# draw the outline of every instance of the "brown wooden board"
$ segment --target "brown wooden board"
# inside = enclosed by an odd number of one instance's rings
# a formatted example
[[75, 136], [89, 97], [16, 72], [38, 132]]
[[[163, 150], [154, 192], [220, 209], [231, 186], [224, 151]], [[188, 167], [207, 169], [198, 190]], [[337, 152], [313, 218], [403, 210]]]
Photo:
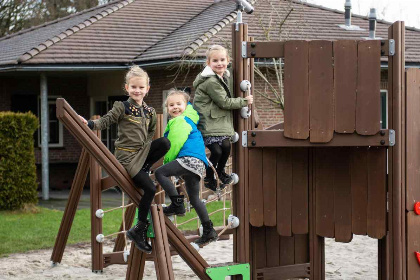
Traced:
[[334, 162], [335, 168], [333, 173], [334, 179], [334, 203], [335, 235], [335, 241], [342, 242], [350, 242], [352, 239], [352, 216], [351, 191], [350, 158], [351, 148], [344, 147], [342, 148], [334, 148]]
[[367, 40], [365, 41], [358, 41], [358, 68], [356, 108], [356, 130], [358, 134], [365, 135], [375, 135], [380, 129], [381, 112], [380, 93], [380, 40]]
[[309, 42], [309, 89], [310, 111], [310, 143], [328, 143], [333, 137], [334, 128], [333, 93], [333, 63], [332, 42], [330, 41], [317, 40]]
[[291, 265], [295, 263], [295, 254], [294, 237], [292, 236], [293, 237], [280, 236], [280, 265], [282, 266], [287, 265]]
[[97, 210], [102, 208], [101, 193], [101, 169], [99, 165], [93, 156], [90, 156], [90, 196], [91, 228], [92, 262], [92, 271], [102, 271], [104, 263], [103, 258], [103, 244], [96, 241], [96, 237], [98, 234], [102, 234], [102, 219], [98, 218], [95, 214]]
[[263, 182], [262, 178], [263, 174], [262, 169], [263, 169], [262, 158], [262, 149], [249, 149], [249, 168], [251, 172], [249, 172], [249, 214], [250, 224], [256, 227], [260, 227], [264, 225], [264, 210], [263, 205], [264, 201], [263, 196]]
[[341, 133], [353, 133], [355, 130], [356, 96], [357, 82], [357, 41], [351, 40], [341, 40], [333, 42], [334, 52], [334, 84], [335, 118], [334, 131]]
[[309, 136], [309, 101], [308, 78], [308, 41], [287, 41], [285, 44], [284, 85], [284, 97], [286, 105], [284, 111], [284, 136], [295, 139], [307, 139]]
[[252, 228], [253, 232], [252, 236], [254, 241], [253, 251], [254, 250], [256, 258], [254, 261], [255, 263], [255, 268], [262, 268], [266, 267], [267, 261], [266, 248], [268, 247], [266, 243], [266, 227], [254, 227]]
[[384, 237], [386, 233], [386, 216], [387, 212], [386, 203], [386, 155], [387, 151], [386, 148], [372, 147], [368, 150], [368, 200], [367, 223], [367, 232], [370, 237], [380, 239]]
[[293, 263], [297, 264], [308, 263], [309, 261], [309, 238], [308, 234], [296, 234], [295, 236], [294, 234], [295, 242], [295, 262]]
[[291, 148], [278, 148], [277, 151], [277, 230], [279, 235], [286, 236], [292, 236], [292, 189], [293, 185], [292, 160], [293, 152]]
[[293, 148], [293, 178], [292, 201], [292, 230], [293, 234], [307, 234], [309, 230], [308, 229], [308, 225], [309, 221], [308, 219], [309, 211], [308, 207], [309, 202], [308, 183], [308, 148]]
[[420, 127], [419, 123], [420, 117], [420, 70], [415, 68], [409, 68], [406, 73], [406, 77], [407, 103], [406, 111], [407, 117], [406, 146], [407, 152], [406, 163], [407, 169], [406, 190], [407, 188], [406, 197], [406, 209], [409, 211], [414, 209], [414, 203], [420, 201], [420, 133]]
[[285, 43], [283, 42], [247, 42], [247, 54], [246, 52], [247, 58], [279, 58], [284, 57], [284, 47]]
[[263, 195], [264, 201], [263, 205], [264, 211], [264, 226], [276, 226], [277, 221], [276, 214], [277, 209], [276, 206], [276, 198], [277, 200], [276, 191], [276, 160], [277, 158], [276, 153], [276, 149], [270, 148], [264, 148], [263, 151]]
[[265, 227], [266, 231], [266, 261], [267, 259], [266, 267], [276, 267], [280, 265], [280, 237], [278, 233], [277, 232], [276, 227]]
[[[305, 264], [291, 265], [281, 266], [273, 268], [267, 268], [257, 269], [256, 272], [258, 278], [255, 277], [254, 279], [261, 280], [259, 279], [270, 280], [277, 280], [300, 279], [309, 279], [311, 275], [310, 274], [310, 263]], [[314, 279], [316, 278], [311, 278]]]
[[420, 263], [416, 260], [415, 252], [420, 252], [420, 216], [415, 214], [413, 210], [406, 213], [407, 217], [407, 275], [407, 279], [420, 279]]
[[334, 149], [330, 148], [320, 148], [314, 149], [315, 153], [315, 170], [314, 174], [316, 207], [316, 234], [321, 235], [319, 236], [334, 238], [334, 203], [332, 203], [334, 200], [334, 181], [332, 175], [334, 171]]
[[360, 235], [367, 235], [367, 220], [368, 178], [368, 167], [367, 148], [363, 147], [356, 147], [352, 149], [351, 158], [351, 185], [352, 217], [352, 233]]
[[130, 254], [128, 258], [128, 263], [126, 275], [126, 280], [139, 280], [143, 279], [146, 257], [146, 253], [143, 252], [139, 250], [135, 247], [134, 243], [132, 243], [131, 246]]

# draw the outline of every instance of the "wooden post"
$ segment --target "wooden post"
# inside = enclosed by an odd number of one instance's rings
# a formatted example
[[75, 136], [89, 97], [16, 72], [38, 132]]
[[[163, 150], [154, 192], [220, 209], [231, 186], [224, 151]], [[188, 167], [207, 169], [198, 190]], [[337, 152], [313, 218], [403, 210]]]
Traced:
[[85, 183], [88, 171], [89, 171], [89, 156], [85, 149], [82, 150], [78, 165], [70, 191], [68, 200], [65, 209], [56, 240], [51, 257], [51, 261], [54, 263], [60, 263], [62, 259], [64, 251], [75, 215], [79, 201], [83, 191], [83, 187]]
[[147, 254], [139, 250], [135, 247], [134, 243], [131, 244], [130, 256], [129, 256], [127, 269], [126, 276], [126, 280], [139, 280], [143, 279], [145, 264]]

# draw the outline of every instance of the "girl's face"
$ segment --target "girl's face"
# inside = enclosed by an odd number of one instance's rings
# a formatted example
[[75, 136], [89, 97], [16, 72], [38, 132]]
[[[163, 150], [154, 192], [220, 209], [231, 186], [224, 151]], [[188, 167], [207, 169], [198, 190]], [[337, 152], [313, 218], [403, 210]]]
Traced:
[[182, 95], [176, 94], [169, 96], [167, 100], [167, 110], [169, 114], [172, 118], [179, 116], [185, 111], [187, 105], [185, 99]]
[[148, 86], [147, 78], [143, 77], [133, 77], [129, 79], [129, 83], [125, 85], [125, 88], [128, 93], [128, 94], [134, 101], [140, 105], [142, 104], [144, 98], [147, 94], [150, 88], [149, 84]]
[[221, 76], [223, 76], [224, 72], [226, 71], [229, 60], [226, 51], [221, 50], [219, 51], [213, 51], [210, 56], [207, 60], [207, 65], [217, 74]]

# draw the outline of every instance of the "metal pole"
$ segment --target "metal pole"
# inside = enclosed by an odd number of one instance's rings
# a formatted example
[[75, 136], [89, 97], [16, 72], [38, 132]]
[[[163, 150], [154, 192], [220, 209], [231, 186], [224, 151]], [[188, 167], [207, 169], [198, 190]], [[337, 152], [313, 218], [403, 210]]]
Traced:
[[42, 200], [49, 200], [49, 167], [48, 146], [49, 133], [48, 128], [49, 123], [48, 110], [48, 98], [47, 83], [47, 79], [45, 73], [41, 73], [40, 85], [41, 93], [41, 140], [42, 162]]

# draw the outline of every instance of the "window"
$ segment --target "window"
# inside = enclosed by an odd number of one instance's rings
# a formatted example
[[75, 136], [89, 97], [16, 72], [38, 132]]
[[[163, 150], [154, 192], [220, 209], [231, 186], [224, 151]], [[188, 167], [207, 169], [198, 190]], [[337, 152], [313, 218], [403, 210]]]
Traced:
[[[56, 112], [56, 99], [60, 97], [56, 97], [50, 96], [48, 98], [48, 118], [49, 122], [48, 127], [48, 133], [49, 137], [48, 141], [49, 147], [63, 147], [63, 126], [61, 122], [57, 119]], [[38, 97], [38, 112], [37, 116], [38, 116], [40, 123], [41, 121], [41, 101]], [[38, 129], [38, 146], [41, 147], [41, 126]]]
[[388, 91], [386, 90], [382, 90], [380, 91], [381, 105], [381, 129], [387, 129], [388, 127], [388, 105], [387, 107], [388, 101]]

